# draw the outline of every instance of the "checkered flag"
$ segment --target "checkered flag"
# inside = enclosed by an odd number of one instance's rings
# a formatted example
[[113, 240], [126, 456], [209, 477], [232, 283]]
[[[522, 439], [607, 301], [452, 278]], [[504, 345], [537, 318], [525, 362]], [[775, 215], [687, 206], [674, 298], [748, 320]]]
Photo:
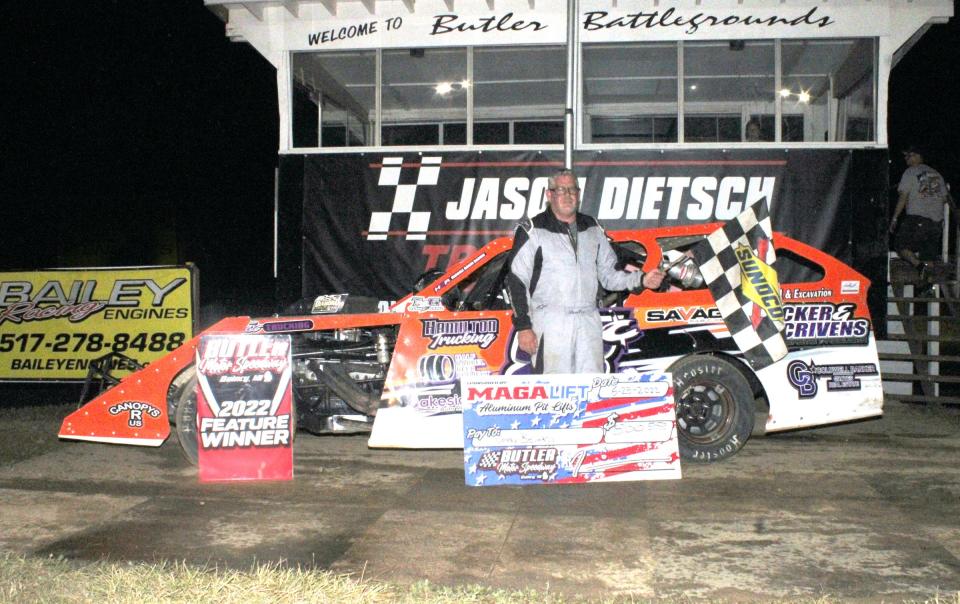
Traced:
[[482, 469], [491, 469], [496, 467], [499, 462], [500, 452], [498, 451], [488, 451], [483, 454], [478, 461], [478, 467]]
[[754, 368], [759, 370], [787, 355], [787, 348], [782, 332], [784, 327], [783, 308], [777, 274], [773, 266], [776, 257], [772, 239], [772, 228], [767, 201], [761, 199], [694, 247], [692, 251], [706, 283], [737, 346]]
[[416, 183], [410, 184], [400, 184], [403, 157], [384, 157], [378, 181], [379, 186], [396, 186], [393, 202], [390, 211], [372, 212], [367, 236], [367, 240], [386, 240], [391, 231], [391, 225], [394, 216], [407, 214], [407, 222], [405, 226], [407, 240], [424, 240], [428, 229], [431, 213], [427, 211], [413, 211], [417, 187], [421, 185], [437, 185], [442, 157], [421, 157]]

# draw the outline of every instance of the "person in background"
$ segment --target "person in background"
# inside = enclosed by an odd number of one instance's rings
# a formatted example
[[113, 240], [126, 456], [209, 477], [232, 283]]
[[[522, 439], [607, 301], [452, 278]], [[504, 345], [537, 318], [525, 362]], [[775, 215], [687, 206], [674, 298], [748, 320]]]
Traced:
[[898, 186], [898, 199], [889, 228], [889, 233], [895, 233], [894, 248], [900, 257], [915, 268], [923, 281], [929, 280], [931, 262], [941, 253], [943, 206], [946, 202], [956, 212], [956, 205], [941, 174], [925, 164], [924, 153], [920, 147], [913, 145], [902, 151], [907, 167]]
[[535, 373], [599, 373], [603, 371], [602, 327], [597, 305], [599, 286], [611, 291], [657, 289], [665, 277], [662, 270], [624, 272], [615, 268], [617, 258], [604, 231], [595, 218], [579, 212], [580, 191], [574, 172], [564, 169], [548, 179], [548, 209], [530, 220], [522, 221], [515, 231], [510, 272], [507, 282], [514, 311], [513, 320], [519, 347], [531, 356]]
[[755, 119], [750, 119], [747, 123], [745, 127], [744, 140], [747, 142], [758, 142], [762, 141], [761, 126], [759, 122]]

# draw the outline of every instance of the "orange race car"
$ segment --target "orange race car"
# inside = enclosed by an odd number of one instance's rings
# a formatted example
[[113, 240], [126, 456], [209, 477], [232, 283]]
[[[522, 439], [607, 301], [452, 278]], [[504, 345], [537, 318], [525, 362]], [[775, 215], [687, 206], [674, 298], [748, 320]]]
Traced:
[[[789, 354], [771, 365], [755, 371], [739, 352], [695, 266], [685, 258], [688, 250], [719, 225], [704, 225], [609, 233], [620, 263], [648, 270], [658, 266], [670, 267], [667, 288], [639, 293], [609, 292], [600, 300], [607, 372], [670, 371], [674, 380], [679, 447], [683, 459], [714, 462], [740, 450], [752, 432], [758, 403], [767, 409], [765, 431], [779, 431], [881, 415], [883, 398], [876, 345], [867, 303], [868, 279], [826, 253], [779, 233], [774, 238]], [[454, 448], [463, 446], [459, 379], [468, 376], [530, 372], [529, 359], [519, 350], [514, 337], [508, 293], [504, 285], [512, 239], [500, 237], [443, 273], [425, 276], [415, 291], [379, 313], [376, 301], [343, 294], [321, 295], [301, 305], [289, 316], [225, 318], [200, 334], [288, 334], [292, 337], [293, 383], [297, 428], [313, 433], [370, 432], [370, 447]], [[161, 359], [128, 376], [63, 420], [60, 438], [153, 446], [163, 444], [173, 424], [187, 458], [197, 462], [196, 380], [194, 362], [199, 335]], [[130, 411], [138, 412], [139, 424], [129, 421]]]

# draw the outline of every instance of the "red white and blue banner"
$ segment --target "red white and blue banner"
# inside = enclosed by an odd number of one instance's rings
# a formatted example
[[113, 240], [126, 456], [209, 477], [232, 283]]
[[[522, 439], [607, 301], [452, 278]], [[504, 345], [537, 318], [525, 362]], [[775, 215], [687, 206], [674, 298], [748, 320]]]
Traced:
[[199, 476], [201, 481], [267, 480], [289, 480], [293, 478], [293, 422], [290, 335], [203, 335], [197, 349], [196, 360], [198, 382], [197, 413], [199, 444]]
[[465, 481], [468, 486], [556, 484], [681, 478], [672, 383], [667, 372], [617, 375], [576, 375], [472, 377], [462, 380], [460, 394], [463, 407]]

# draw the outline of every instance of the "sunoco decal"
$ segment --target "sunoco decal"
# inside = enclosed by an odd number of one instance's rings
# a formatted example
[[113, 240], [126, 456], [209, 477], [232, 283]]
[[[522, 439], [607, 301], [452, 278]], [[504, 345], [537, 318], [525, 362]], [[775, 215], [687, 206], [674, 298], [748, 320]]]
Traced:
[[[761, 309], [775, 322], [782, 323], [784, 319], [783, 312], [783, 305], [779, 293], [780, 289], [776, 271], [753, 252], [750, 247], [741, 245], [734, 251], [741, 270], [741, 286], [744, 296]], [[754, 317], [753, 322], [755, 328], [759, 322], [759, 317]]]
[[[0, 273], [0, 380], [67, 379], [85, 379], [91, 361], [112, 352], [125, 355], [141, 365], [155, 360], [181, 345], [193, 335], [192, 275], [189, 268], [164, 268], [60, 270]], [[111, 370], [122, 374], [133, 366], [130, 362], [115, 356], [109, 361]]]
[[798, 393], [799, 399], [808, 399], [817, 396], [819, 388], [817, 380], [826, 379], [827, 391], [842, 391], [861, 390], [860, 376], [872, 376], [879, 375], [875, 364], [838, 364], [816, 365], [812, 360], [808, 363], [801, 360], [794, 360], [787, 365], [787, 376], [791, 385]]

